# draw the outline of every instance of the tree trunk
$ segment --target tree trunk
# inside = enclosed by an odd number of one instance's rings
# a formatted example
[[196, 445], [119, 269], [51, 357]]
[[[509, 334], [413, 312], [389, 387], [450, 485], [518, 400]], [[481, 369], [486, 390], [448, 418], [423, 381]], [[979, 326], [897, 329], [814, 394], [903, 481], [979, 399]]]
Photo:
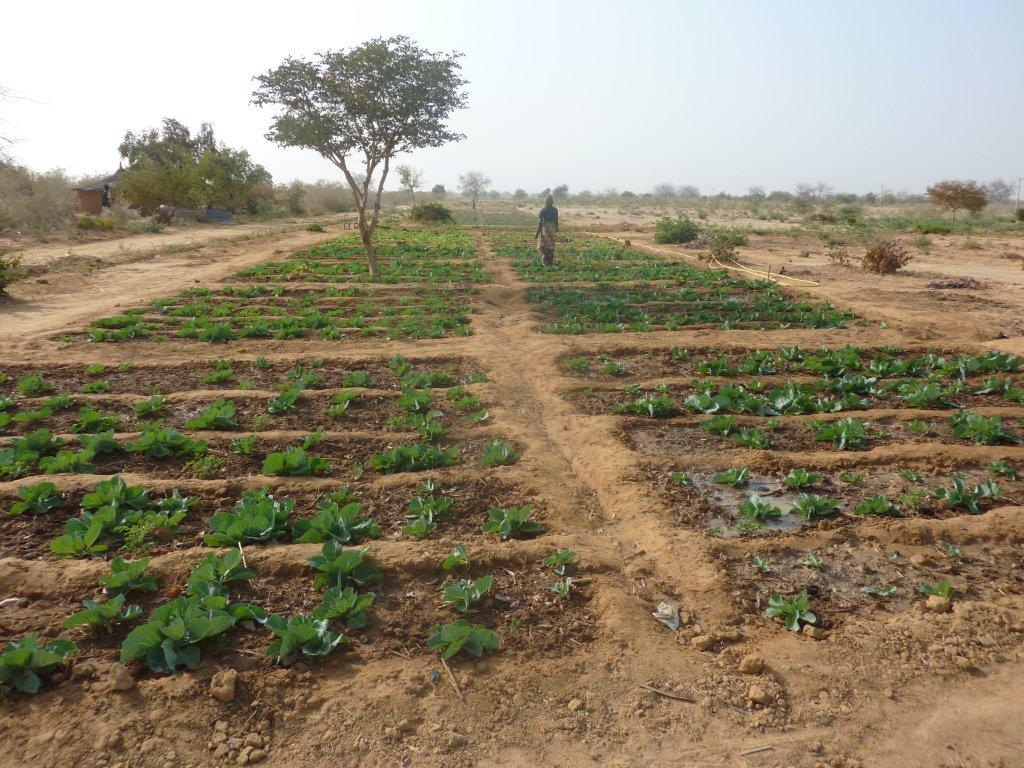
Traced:
[[377, 279], [379, 275], [379, 267], [372, 240], [372, 232], [365, 219], [365, 208], [359, 211], [359, 228], [362, 245], [366, 256], [369, 274], [372, 279]]
[[476, 211], [477, 198], [478, 197], [474, 194], [472, 201], [472, 210]]

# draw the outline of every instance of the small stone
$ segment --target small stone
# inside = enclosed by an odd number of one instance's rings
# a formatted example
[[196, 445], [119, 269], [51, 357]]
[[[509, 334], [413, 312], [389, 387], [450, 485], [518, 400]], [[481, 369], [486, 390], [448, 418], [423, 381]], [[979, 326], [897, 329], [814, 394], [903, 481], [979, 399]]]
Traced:
[[714, 638], [709, 635], [698, 635], [691, 638], [690, 644], [699, 651], [708, 651], [714, 646], [715, 642]]
[[243, 745], [243, 740], [237, 737], [233, 737], [228, 739], [227, 744], [231, 751], [237, 751], [241, 749]]
[[255, 748], [259, 748], [264, 746], [264, 739], [257, 733], [248, 733], [244, 739], [244, 745]]
[[959, 668], [963, 670], [969, 670], [973, 668], [972, 662], [967, 658], [963, 656], [956, 656], [953, 660], [955, 665]]
[[229, 726], [228, 722], [225, 720], [220, 720], [216, 722], [214, 727], [215, 731], [222, 733], [227, 733]]
[[803, 634], [808, 637], [815, 640], [822, 640], [827, 638], [828, 634], [824, 629], [808, 624], [803, 626], [802, 631]]
[[139, 753], [143, 755], [153, 752], [159, 745], [159, 739], [151, 737], [142, 742], [139, 749]]
[[747, 693], [747, 699], [751, 702], [765, 706], [768, 706], [775, 702], [764, 689], [757, 685], [751, 685]]
[[949, 598], [938, 595], [929, 595], [925, 604], [926, 609], [934, 613], [946, 613], [951, 610], [952, 604]]
[[451, 748], [457, 748], [465, 746], [466, 742], [466, 738], [458, 733], [454, 732], [447, 738], [447, 746]]
[[249, 754], [249, 758], [248, 760], [249, 764], [252, 764], [260, 762], [266, 758], [267, 754], [263, 749], [255, 749]]
[[120, 663], [116, 662], [109, 667], [108, 678], [111, 690], [122, 692], [130, 690], [134, 687], [136, 682], [127, 668], [127, 667]]
[[230, 702], [235, 698], [238, 673], [236, 669], [228, 668], [215, 673], [211, 679], [210, 684], [210, 692], [214, 699], [223, 702]]
[[584, 704], [582, 700], [578, 698], [574, 698], [569, 701], [567, 706], [570, 711], [575, 712], [583, 708]]
[[916, 553], [909, 558], [911, 563], [917, 566], [928, 566], [931, 562], [930, 558], [924, 553]]
[[412, 720], [408, 719], [404, 719], [396, 725], [398, 731], [405, 734], [413, 732], [415, 729], [415, 724]]
[[755, 675], [761, 674], [765, 667], [765, 662], [763, 658], [756, 654], [748, 654], [740, 661], [739, 668], [740, 672], [744, 674]]

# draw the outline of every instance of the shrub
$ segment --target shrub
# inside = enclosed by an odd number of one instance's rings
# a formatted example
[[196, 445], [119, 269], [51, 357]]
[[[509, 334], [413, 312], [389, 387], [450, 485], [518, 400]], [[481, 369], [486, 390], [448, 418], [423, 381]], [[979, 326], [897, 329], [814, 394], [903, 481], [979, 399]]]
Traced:
[[879, 239], [872, 243], [867, 249], [863, 258], [862, 267], [865, 271], [877, 274], [893, 274], [911, 261], [913, 257], [899, 240], [891, 239]]
[[6, 287], [18, 279], [22, 276], [21, 263], [19, 257], [6, 257], [0, 252], [0, 294], [5, 293]]
[[114, 218], [106, 216], [95, 216], [86, 214], [81, 216], [76, 219], [75, 224], [76, 229], [88, 231], [98, 231], [109, 232], [117, 229], [117, 222]]
[[1014, 213], [1015, 219], [1019, 222], [1024, 222], [1024, 208], [1017, 208]]
[[438, 203], [429, 202], [417, 204], [410, 209], [410, 216], [414, 221], [427, 222], [449, 222], [453, 220], [452, 212], [446, 207]]
[[684, 243], [693, 241], [697, 236], [699, 231], [696, 223], [686, 216], [681, 216], [675, 219], [662, 219], [655, 225], [654, 240], [658, 243]]

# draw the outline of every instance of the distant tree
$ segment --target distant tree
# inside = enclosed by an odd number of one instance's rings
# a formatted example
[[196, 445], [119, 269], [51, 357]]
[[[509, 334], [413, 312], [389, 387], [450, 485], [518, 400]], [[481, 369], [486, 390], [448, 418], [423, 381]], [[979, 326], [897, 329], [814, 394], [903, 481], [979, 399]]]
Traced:
[[806, 182], [797, 183], [794, 188], [794, 193], [797, 198], [806, 199], [813, 197], [814, 193], [814, 185]]
[[985, 186], [988, 200], [997, 206], [1001, 206], [1004, 202], [1008, 202], [1014, 196], [1015, 186], [1001, 179], [995, 179]]
[[751, 198], [762, 199], [766, 197], [765, 192], [763, 187], [755, 185], [748, 188], [747, 196]]
[[814, 187], [814, 194], [819, 200], [823, 200], [834, 195], [834, 188], [824, 182], [818, 181]]
[[291, 215], [299, 216], [304, 214], [306, 210], [304, 203], [306, 191], [304, 186], [300, 180], [295, 180], [285, 187], [281, 196], [286, 208]]
[[261, 190], [269, 187], [271, 176], [263, 166], [253, 163], [245, 150], [234, 150], [217, 141], [211, 124], [204, 122], [194, 136], [186, 125], [171, 118], [164, 118], [161, 128], [152, 128], [139, 133], [127, 132], [118, 150], [128, 166], [120, 181], [119, 193], [125, 201], [145, 213], [150, 213], [163, 204], [198, 209], [212, 207], [255, 212], [262, 198]]
[[675, 190], [678, 197], [689, 200], [698, 199], [701, 197], [701, 192], [695, 185], [681, 185]]
[[972, 213], [977, 213], [984, 208], [988, 200], [985, 188], [973, 181], [943, 180], [927, 188], [927, 196], [935, 204], [943, 208], [950, 210], [954, 219], [958, 209], [964, 209]]
[[637, 196], [632, 191], [626, 190], [620, 193], [620, 197], [625, 198], [633, 198]]
[[520, 201], [524, 199], [528, 196], [526, 191], [518, 187], [513, 194], [513, 198], [518, 201]]
[[478, 171], [469, 171], [459, 176], [459, 185], [463, 195], [468, 196], [472, 198], [472, 207], [475, 211], [477, 202], [480, 196], [485, 193], [492, 182], [492, 180], [483, 173]]
[[562, 184], [553, 188], [551, 193], [553, 197], [563, 199], [569, 196], [569, 188], [567, 184]]
[[415, 191], [422, 186], [422, 172], [419, 170], [409, 165], [402, 165], [397, 168], [399, 176], [401, 187], [409, 192], [411, 201], [415, 203]]
[[431, 192], [435, 195], [440, 195], [442, 196], [446, 194], [446, 188], [444, 184], [435, 184], [432, 188]]
[[655, 186], [653, 190], [654, 197], [667, 198], [675, 198], [677, 193], [675, 186], [670, 183], [660, 183]]
[[[466, 106], [465, 81], [460, 75], [459, 53], [442, 54], [425, 50], [405, 36], [375, 39], [350, 49], [322, 52], [310, 61], [288, 57], [277, 68], [257, 77], [258, 86], [253, 95], [254, 105], [275, 105], [280, 108], [266, 137], [280, 145], [313, 149], [342, 170], [355, 199], [359, 230], [371, 277], [377, 278], [379, 270], [372, 239], [379, 220], [382, 193], [392, 158], [418, 148], [435, 147], [465, 138], [446, 126], [451, 113]], [[359, 154], [364, 174], [360, 182], [350, 166], [351, 155]], [[369, 182], [379, 172], [378, 179], [372, 189]]]

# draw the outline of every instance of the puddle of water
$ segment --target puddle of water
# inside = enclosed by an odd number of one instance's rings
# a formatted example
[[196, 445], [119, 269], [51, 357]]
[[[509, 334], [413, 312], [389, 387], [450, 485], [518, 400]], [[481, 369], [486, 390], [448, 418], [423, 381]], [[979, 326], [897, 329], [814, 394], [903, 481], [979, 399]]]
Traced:
[[723, 515], [712, 518], [709, 523], [709, 528], [720, 530], [725, 537], [739, 536], [736, 526], [738, 515], [738, 508], [752, 496], [756, 494], [781, 510], [782, 517], [760, 521], [762, 530], [787, 532], [801, 529], [804, 525], [804, 520], [789, 513], [801, 493], [784, 491], [781, 482], [769, 478], [751, 477], [747, 485], [734, 488], [726, 485], [716, 484], [712, 480], [708, 488], [712, 501], [723, 510]]

